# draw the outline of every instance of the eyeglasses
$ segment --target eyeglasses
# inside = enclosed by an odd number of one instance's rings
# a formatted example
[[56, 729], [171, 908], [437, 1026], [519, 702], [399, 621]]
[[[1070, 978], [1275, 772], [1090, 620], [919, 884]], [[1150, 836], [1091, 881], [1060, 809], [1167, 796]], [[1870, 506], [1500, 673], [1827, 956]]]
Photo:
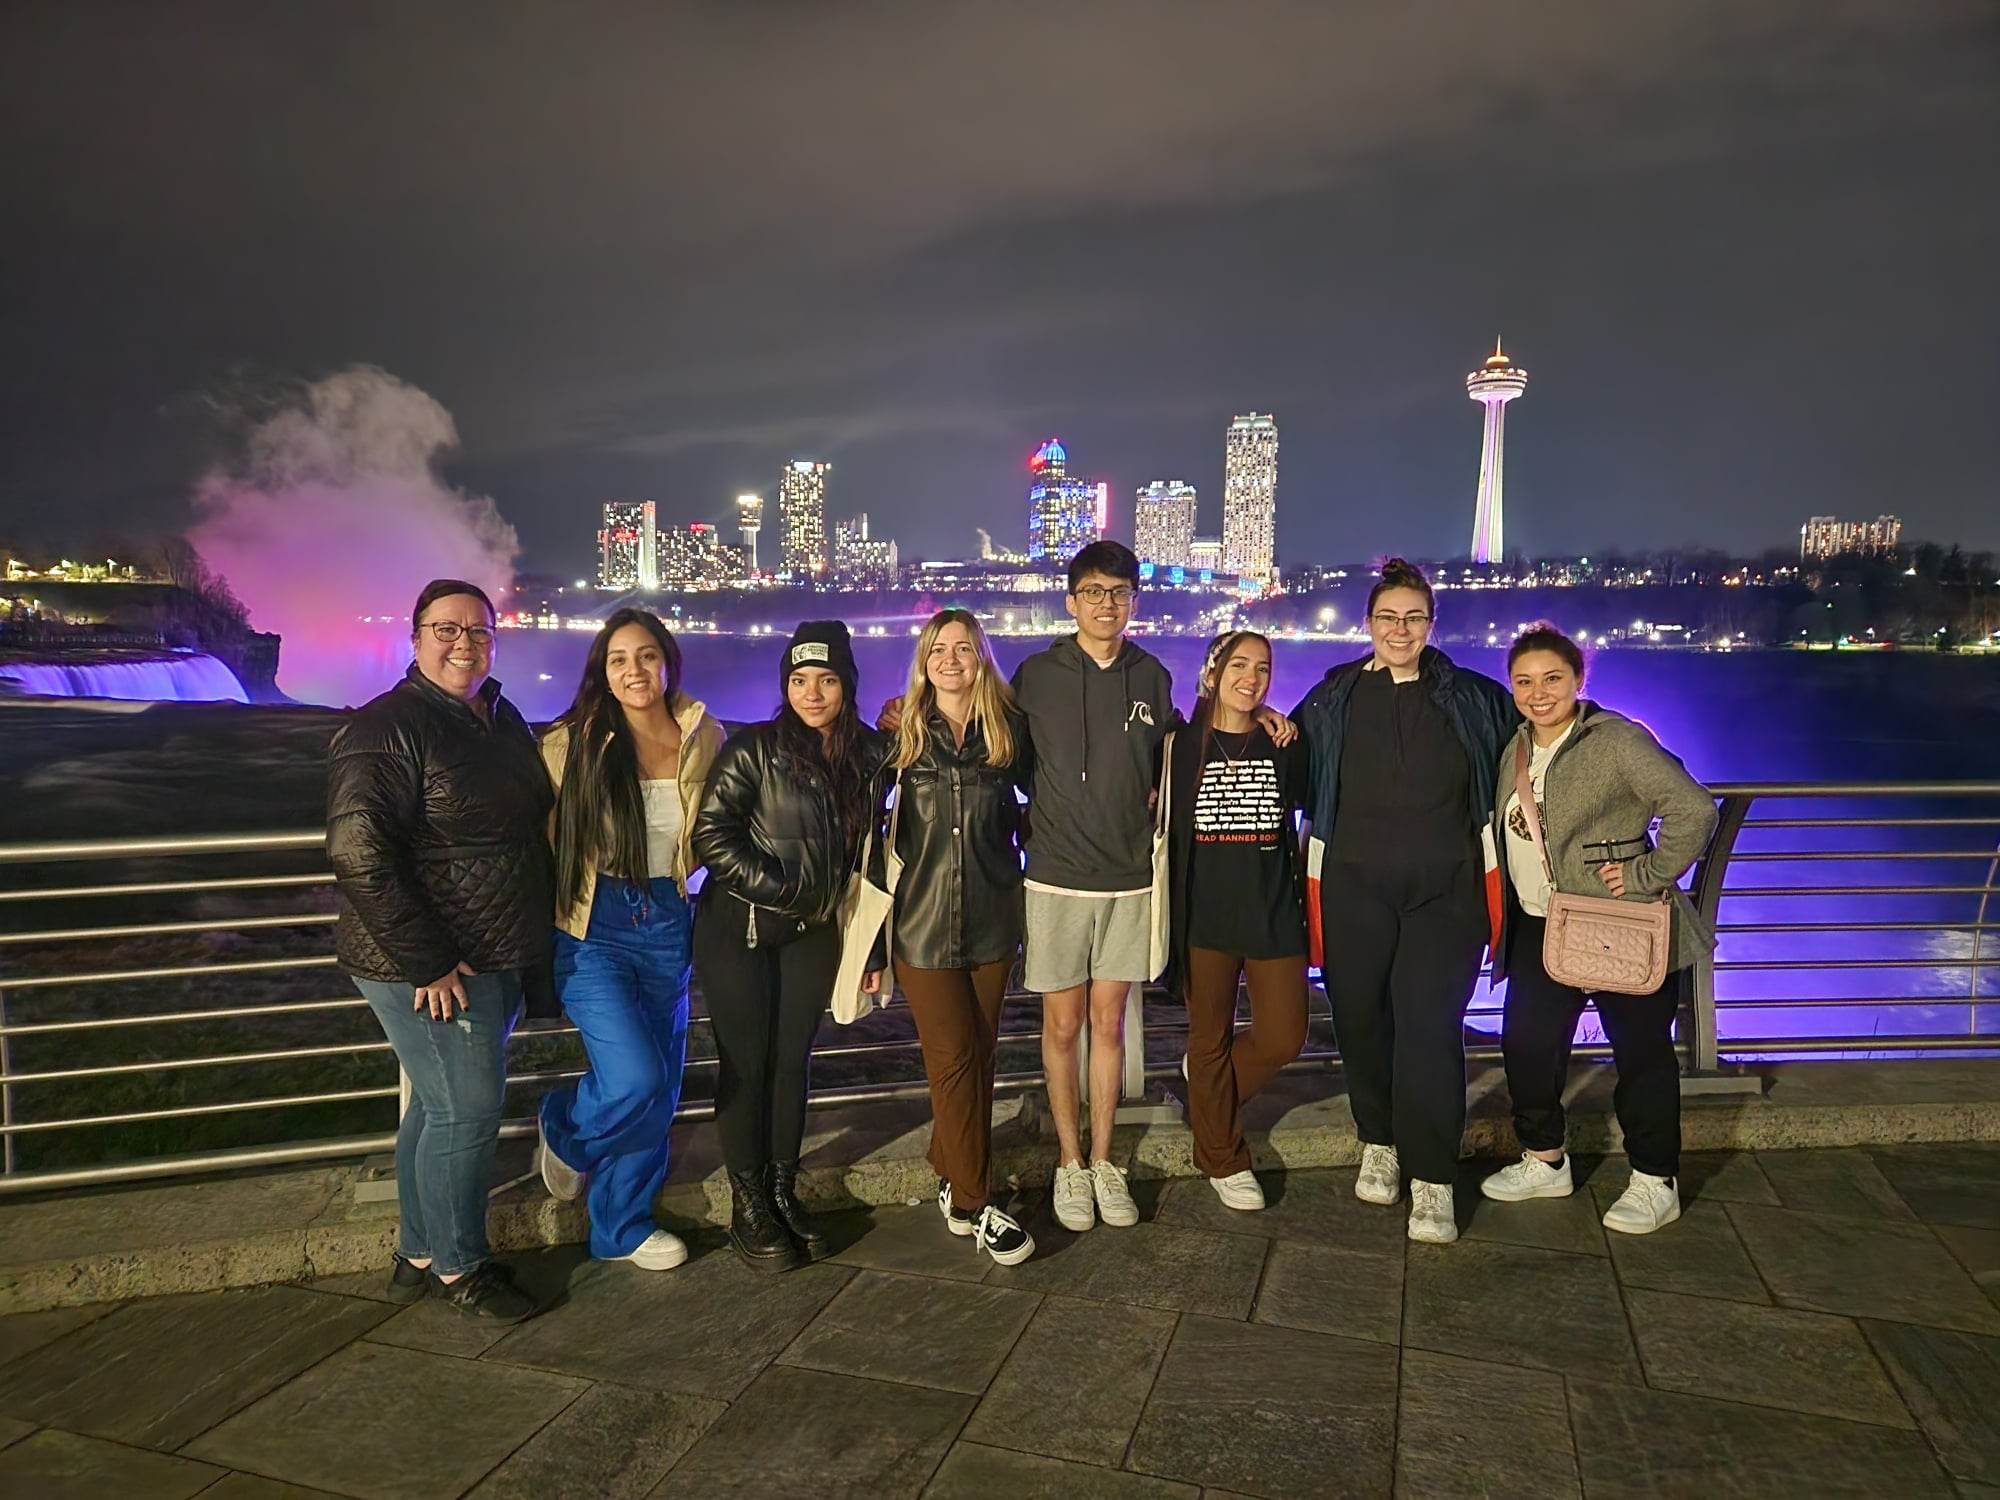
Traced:
[[1378, 612], [1370, 616], [1371, 621], [1376, 627], [1385, 631], [1403, 627], [1413, 630], [1419, 629], [1431, 622], [1432, 617], [1429, 613], [1415, 612], [1400, 615], [1387, 612]]
[[473, 644], [482, 647], [490, 646], [494, 638], [493, 631], [485, 627], [476, 626], [466, 627], [454, 621], [424, 622], [419, 628], [430, 630], [439, 643], [448, 644], [458, 641], [462, 635], [469, 637]]
[[1121, 608], [1131, 602], [1135, 591], [1126, 585], [1109, 588], [1095, 584], [1086, 584], [1074, 590], [1074, 596], [1089, 604], [1096, 605], [1108, 601]]

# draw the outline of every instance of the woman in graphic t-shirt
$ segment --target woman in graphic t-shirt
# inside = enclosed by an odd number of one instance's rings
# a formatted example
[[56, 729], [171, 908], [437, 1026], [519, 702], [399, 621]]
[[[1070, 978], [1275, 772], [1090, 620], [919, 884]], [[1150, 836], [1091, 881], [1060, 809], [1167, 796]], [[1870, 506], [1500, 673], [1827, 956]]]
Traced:
[[[1253, 631], [1233, 631], [1216, 638], [1205, 657], [1192, 723], [1172, 738], [1169, 793], [1174, 971], [1189, 1014], [1187, 1088], [1195, 1161], [1226, 1206], [1247, 1211], [1266, 1206], [1242, 1133], [1241, 1106], [1301, 1051], [1306, 1034], [1306, 948], [1296, 816], [1308, 793], [1306, 747], [1301, 739], [1279, 749], [1253, 718], [1268, 694], [1272, 666], [1269, 641]], [[1246, 978], [1253, 1024], [1239, 1036], [1234, 1027], [1239, 980]]]

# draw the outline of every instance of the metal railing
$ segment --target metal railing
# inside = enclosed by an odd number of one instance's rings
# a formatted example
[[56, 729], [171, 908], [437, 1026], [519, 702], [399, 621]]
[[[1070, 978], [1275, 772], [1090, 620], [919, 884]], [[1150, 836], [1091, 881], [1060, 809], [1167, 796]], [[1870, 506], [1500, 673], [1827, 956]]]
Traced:
[[[319, 829], [290, 832], [0, 845], [0, 1193], [375, 1154], [392, 1149], [397, 1077], [389, 1048], [329, 953], [330, 885]], [[1732, 1057], [1937, 1053], [2000, 1054], [2000, 985], [1985, 980], [2000, 964], [2000, 904], [1993, 904], [2000, 849], [1966, 847], [2000, 833], [2000, 782], [1771, 784], [1719, 786], [1720, 827], [1691, 880], [1692, 900], [1722, 935], [1718, 954], [1696, 966], [1685, 983], [1680, 1034], [1690, 1075], [1714, 1075]], [[146, 1149], [123, 1160], [23, 1165], [21, 1151], [82, 1131], [174, 1132], [302, 1111], [372, 1112], [381, 1103], [385, 1128], [198, 1150]], [[812, 1091], [814, 1109], [920, 1096], [927, 1091], [907, 1006], [897, 1001], [853, 1028], [824, 1027], [813, 1056], [819, 1072], [906, 1063], [900, 1076], [834, 1083]], [[573, 1025], [528, 1023], [510, 1039], [509, 1089], [544, 1089], [584, 1071]], [[1177, 1076], [1184, 1013], [1148, 1016], [1136, 992], [1128, 1013], [1126, 1097], [1142, 1095], [1148, 1080]], [[1872, 1012], [1877, 1030], [1742, 1032], [1725, 1024], [1733, 1014], [1807, 1018], [1817, 1011], [1833, 1018]], [[1483, 983], [1468, 1013], [1468, 1056], [1495, 1058], [1502, 1005]], [[1314, 1038], [1293, 1068], [1337, 1064], [1323, 996], [1315, 995]], [[713, 1074], [703, 1013], [691, 1022], [690, 1081]], [[262, 1080], [270, 1069], [313, 1069], [312, 1085], [228, 1087], [232, 1077]], [[216, 914], [200, 907], [318, 897], [315, 907]], [[1032, 1065], [1001, 1074], [995, 1090], [1006, 1095], [1042, 1086], [1043, 1074]], [[210, 861], [251, 858], [297, 867], [211, 874]], [[1001, 1051], [1039, 1044], [1040, 1029], [1002, 1026]], [[286, 952], [218, 957], [215, 947], [280, 941]], [[1891, 940], [1886, 952], [1823, 952], [1871, 937]], [[1837, 975], [1871, 979], [1863, 994], [1826, 988]], [[196, 908], [131, 921], [136, 909], [193, 902]], [[681, 1119], [709, 1118], [713, 1104], [698, 1097], [683, 1103]], [[57, 956], [36, 972], [11, 972], [14, 958]], [[94, 883], [76, 873], [115, 862], [119, 877]], [[531, 1115], [506, 1120], [503, 1136], [532, 1135]], [[1774, 975], [1791, 987], [1827, 993], [1760, 993]], [[70, 967], [60, 958], [109, 949], [111, 956]], [[1860, 868], [1861, 879], [1833, 882], [1823, 872]], [[351, 1019], [347, 1040], [316, 1029]], [[31, 912], [55, 913], [38, 927], [13, 919]], [[1931, 1022], [1964, 1009], [1963, 1022], [1947, 1030]], [[304, 993], [240, 994], [304, 983]], [[1008, 999], [1016, 1013], [1034, 998], [1016, 990]], [[41, 1105], [67, 1089], [72, 1108]], [[1578, 1056], [1606, 1056], [1602, 1045], [1579, 1045]], [[149, 1009], [132, 997], [171, 995]], [[173, 1039], [203, 1033], [203, 1046]]]

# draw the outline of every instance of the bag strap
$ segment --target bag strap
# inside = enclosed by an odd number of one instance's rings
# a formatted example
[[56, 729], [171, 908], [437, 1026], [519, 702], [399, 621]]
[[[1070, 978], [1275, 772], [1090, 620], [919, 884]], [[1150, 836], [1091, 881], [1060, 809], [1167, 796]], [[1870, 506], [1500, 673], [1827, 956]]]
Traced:
[[1169, 814], [1171, 797], [1172, 753], [1177, 732], [1170, 732], [1162, 741], [1162, 764], [1160, 780], [1160, 789], [1155, 812], [1155, 834], [1165, 834], [1169, 828]]
[[1515, 741], [1515, 788], [1524, 819], [1552, 890], [1558, 889], [1547, 849], [1529, 769], [1529, 758], [1525, 739]]

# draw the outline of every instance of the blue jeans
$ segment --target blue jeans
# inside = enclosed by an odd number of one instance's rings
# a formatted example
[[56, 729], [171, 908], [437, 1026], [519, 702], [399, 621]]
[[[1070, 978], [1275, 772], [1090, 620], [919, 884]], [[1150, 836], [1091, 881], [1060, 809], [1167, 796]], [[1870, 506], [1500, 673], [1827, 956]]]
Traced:
[[549, 1148], [571, 1168], [589, 1174], [587, 1198], [592, 1256], [607, 1259], [630, 1255], [656, 1230], [651, 1208], [668, 1174], [668, 1134], [679, 1100], [687, 1044], [691, 908], [671, 878], [656, 878], [647, 885], [600, 875], [584, 940], [556, 932], [555, 977], [560, 1004], [581, 1033], [591, 1068], [581, 1079], [545, 1095], [539, 1114]]
[[461, 977], [471, 1007], [446, 1022], [414, 1009], [412, 984], [352, 979], [376, 1015], [412, 1087], [412, 1098], [399, 1127], [396, 1150], [401, 1255], [414, 1261], [429, 1258], [437, 1275], [470, 1273], [491, 1257], [486, 1225], [492, 1167], [504, 1102], [506, 1046], [522, 1002], [520, 973], [510, 970]]

